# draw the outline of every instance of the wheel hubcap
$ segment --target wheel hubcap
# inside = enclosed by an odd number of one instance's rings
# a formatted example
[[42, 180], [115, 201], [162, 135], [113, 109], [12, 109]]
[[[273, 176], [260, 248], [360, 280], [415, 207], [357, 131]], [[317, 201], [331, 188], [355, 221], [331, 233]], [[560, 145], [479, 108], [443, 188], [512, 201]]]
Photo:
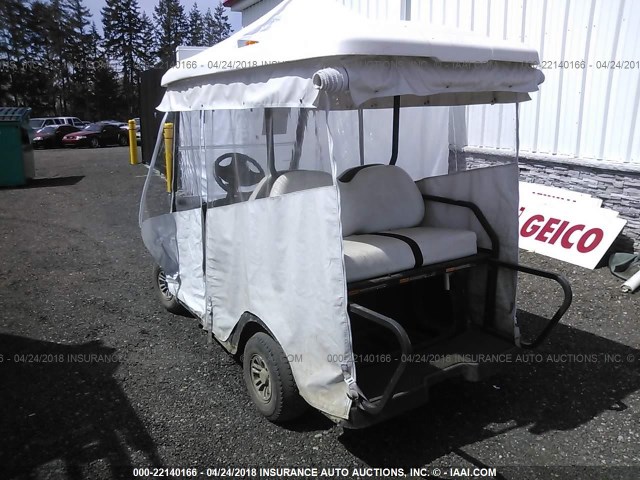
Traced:
[[168, 300], [172, 300], [173, 296], [169, 290], [168, 284], [165, 273], [162, 269], [158, 274], [158, 283], [161, 294]]
[[251, 377], [253, 386], [258, 395], [259, 398], [266, 403], [270, 401], [272, 393], [270, 377], [270, 373], [265, 362], [260, 355], [254, 354], [251, 358], [250, 363]]

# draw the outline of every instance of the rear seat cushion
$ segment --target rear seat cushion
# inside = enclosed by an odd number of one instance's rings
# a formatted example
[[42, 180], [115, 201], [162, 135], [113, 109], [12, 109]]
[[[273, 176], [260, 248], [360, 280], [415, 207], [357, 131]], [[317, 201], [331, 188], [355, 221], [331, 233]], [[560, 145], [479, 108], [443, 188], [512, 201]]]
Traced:
[[340, 191], [341, 215], [343, 238], [355, 234], [363, 234], [416, 226], [423, 220], [425, 208], [421, 193], [415, 183], [407, 173], [399, 167], [387, 165], [372, 165], [358, 171], [349, 181], [338, 181]]
[[[368, 279], [399, 272], [415, 268], [415, 258], [410, 246], [404, 241], [394, 238], [372, 234], [363, 235], [354, 235], [344, 238], [343, 244], [347, 281], [351, 282]], [[477, 241], [475, 232], [466, 230], [426, 227], [415, 227], [383, 232], [397, 234], [410, 238], [419, 245], [423, 258], [422, 266], [477, 254]]]
[[347, 281], [351, 282], [373, 278], [477, 254], [477, 240], [474, 231], [427, 227], [420, 227], [425, 213], [424, 201], [418, 188], [409, 175], [399, 167], [387, 165], [371, 165], [348, 170], [342, 174], [338, 183], [340, 191], [342, 229], [344, 238], [343, 243]]
[[415, 260], [410, 247], [402, 241], [389, 237], [366, 234], [362, 235], [354, 235], [344, 238], [343, 243], [344, 258], [347, 282], [355, 281], [378, 277], [384, 275], [414, 268]]

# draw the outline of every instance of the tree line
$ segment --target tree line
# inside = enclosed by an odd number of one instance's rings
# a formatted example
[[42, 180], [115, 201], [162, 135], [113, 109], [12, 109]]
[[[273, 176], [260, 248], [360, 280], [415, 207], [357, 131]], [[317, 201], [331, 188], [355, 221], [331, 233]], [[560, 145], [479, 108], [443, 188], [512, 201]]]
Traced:
[[175, 50], [178, 45], [212, 46], [230, 35], [231, 27], [221, 2], [212, 10], [201, 11], [196, 3], [187, 14], [180, 0], [158, 0], [151, 18], [141, 10], [137, 0], [106, 0], [101, 12], [102, 35], [98, 30], [83, 0], [1, 0], [0, 5], [0, 106], [24, 106], [33, 108], [32, 116], [69, 115], [91, 120], [106, 119], [122, 119], [138, 116], [140, 73], [151, 68], [170, 68], [175, 62]]

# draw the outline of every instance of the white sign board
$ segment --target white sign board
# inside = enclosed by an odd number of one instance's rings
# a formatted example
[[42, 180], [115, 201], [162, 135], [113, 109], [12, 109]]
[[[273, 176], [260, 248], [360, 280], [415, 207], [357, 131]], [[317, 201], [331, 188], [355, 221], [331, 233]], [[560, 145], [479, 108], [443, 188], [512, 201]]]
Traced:
[[532, 198], [537, 204], [542, 203], [547, 204], [562, 201], [572, 204], [579, 204], [586, 206], [597, 208], [601, 207], [602, 200], [583, 193], [575, 192], [561, 188], [525, 182], [519, 182], [520, 197]]
[[624, 227], [626, 221], [612, 214], [612, 211], [596, 207], [589, 197], [568, 199], [567, 191], [559, 198], [553, 199], [533, 193], [525, 187], [520, 190], [519, 231], [519, 247], [530, 251], [592, 269], [596, 267], [602, 257]]

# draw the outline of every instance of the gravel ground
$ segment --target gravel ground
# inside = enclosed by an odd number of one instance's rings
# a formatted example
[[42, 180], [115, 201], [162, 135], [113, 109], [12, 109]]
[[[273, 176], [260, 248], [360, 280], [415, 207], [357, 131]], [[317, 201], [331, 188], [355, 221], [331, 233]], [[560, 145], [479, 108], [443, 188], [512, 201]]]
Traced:
[[[0, 189], [0, 410], [0, 478], [132, 478], [134, 467], [198, 467], [204, 474], [207, 467], [347, 467], [350, 474], [335, 477], [355, 477], [353, 469], [430, 467], [421, 473], [450, 478], [473, 477], [473, 467], [496, 467], [498, 478], [640, 478], [640, 295], [621, 294], [619, 281], [604, 268], [593, 271], [525, 253], [521, 262], [563, 273], [573, 284], [575, 302], [559, 327], [537, 352], [543, 356], [509, 363], [501, 374], [483, 383], [450, 381], [434, 388], [428, 406], [367, 430], [345, 432], [315, 412], [285, 429], [262, 420], [245, 393], [239, 364], [217, 344], [208, 345], [195, 320], [165, 313], [156, 301], [150, 280], [151, 260], [143, 246], [137, 224], [137, 210], [146, 167], [128, 165], [126, 148], [36, 152], [37, 179], [29, 188]], [[523, 283], [521, 305], [528, 309], [550, 308], [554, 292], [533, 282]], [[361, 470], [362, 477], [382, 471]], [[450, 467], [471, 469], [451, 472]]]

